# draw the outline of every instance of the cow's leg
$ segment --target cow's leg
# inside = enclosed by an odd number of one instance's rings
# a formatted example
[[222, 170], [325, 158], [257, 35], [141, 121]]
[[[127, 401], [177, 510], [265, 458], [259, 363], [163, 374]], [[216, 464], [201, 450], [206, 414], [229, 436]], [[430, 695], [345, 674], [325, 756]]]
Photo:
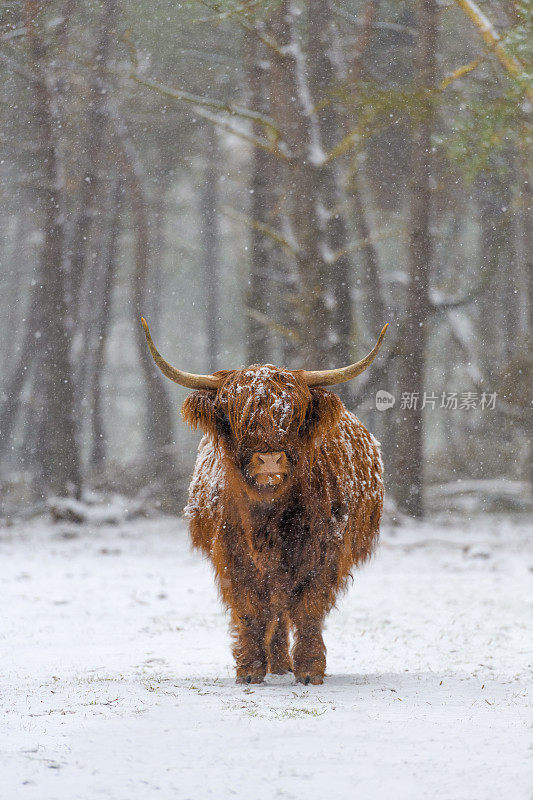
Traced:
[[268, 660], [269, 664], [268, 671], [272, 674], [285, 674], [292, 671], [292, 664], [289, 652], [289, 617], [287, 613], [280, 613], [271, 623], [267, 632], [267, 642]]
[[237, 683], [261, 683], [267, 671], [267, 660], [265, 644], [266, 628], [266, 621], [261, 617], [254, 617], [247, 615], [240, 616], [232, 612], [232, 625], [234, 637], [233, 652], [236, 664]]
[[303, 604], [294, 610], [291, 615], [295, 630], [295, 641], [292, 654], [293, 670], [297, 681], [306, 684], [318, 685], [323, 683], [326, 664], [326, 650], [322, 636], [322, 629], [323, 619], [311, 617]]

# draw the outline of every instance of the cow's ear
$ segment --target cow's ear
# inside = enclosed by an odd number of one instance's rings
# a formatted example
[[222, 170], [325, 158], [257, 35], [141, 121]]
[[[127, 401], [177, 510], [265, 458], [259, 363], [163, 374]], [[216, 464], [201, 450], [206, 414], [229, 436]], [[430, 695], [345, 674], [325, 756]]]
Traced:
[[338, 396], [322, 388], [311, 388], [311, 402], [307, 414], [305, 424], [306, 431], [313, 437], [321, 436], [335, 425], [339, 420], [343, 407], [343, 405]]
[[217, 432], [216, 392], [211, 390], [198, 390], [189, 395], [184, 402], [182, 408], [182, 416], [184, 420], [189, 426], [195, 430], [199, 427], [206, 433], [210, 434], [215, 437]]

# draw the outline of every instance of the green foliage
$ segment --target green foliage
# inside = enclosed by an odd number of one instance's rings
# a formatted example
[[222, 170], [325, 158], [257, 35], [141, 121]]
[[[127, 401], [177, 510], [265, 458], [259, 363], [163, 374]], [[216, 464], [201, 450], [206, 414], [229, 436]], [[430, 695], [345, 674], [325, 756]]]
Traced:
[[513, 147], [525, 151], [533, 149], [532, 110], [526, 87], [533, 86], [533, 0], [515, 0], [515, 23], [501, 39], [506, 51], [523, 65], [523, 73], [519, 81], [512, 79], [489, 53], [471, 64], [461, 73], [431, 91], [423, 91], [405, 84], [401, 86], [366, 81], [339, 87], [333, 97], [350, 110], [350, 115], [357, 123], [346, 137], [346, 143], [361, 149], [368, 138], [382, 130], [395, 126], [410, 126], [422, 120], [428, 112], [436, 110], [437, 121], [435, 127], [434, 144], [449, 161], [460, 168], [465, 178], [471, 182], [482, 170], [506, 171], [509, 163], [508, 154]]
[[357, 83], [357, 92], [347, 95], [344, 88], [338, 89], [333, 96], [349, 108], [351, 118], [357, 120], [357, 124], [352, 130], [350, 135], [356, 135], [360, 142], [379, 131], [390, 126], [408, 122], [417, 123], [423, 120], [433, 104], [439, 100], [437, 91], [422, 90], [415, 88], [385, 88], [375, 83], [367, 81]]
[[439, 141], [451, 161], [460, 166], [465, 177], [471, 181], [482, 171], [489, 170], [503, 173], [509, 168], [506, 155], [512, 148], [531, 152], [533, 147], [533, 136], [531, 100], [525, 94], [524, 87], [533, 86], [533, 0], [516, 0], [514, 6], [517, 20], [515, 25], [507, 32], [502, 41], [507, 52], [519, 60], [523, 67], [523, 75], [520, 83], [508, 77], [501, 81], [497, 80], [480, 86], [475, 79], [462, 81], [463, 90], [454, 94], [461, 112], [453, 116], [453, 126], [441, 134]]
[[280, 0], [191, 0], [184, 5], [195, 14], [194, 22], [199, 23], [211, 22], [216, 24], [227, 20], [240, 21], [244, 20], [253, 21], [263, 19], [279, 5]]
[[516, 57], [521, 62], [524, 67], [525, 76], [533, 86], [533, 0], [516, 0], [515, 5], [515, 9], [518, 19], [517, 23], [509, 32], [506, 36], [504, 42], [506, 49]]
[[489, 100], [481, 99], [471, 100], [468, 104], [463, 104], [462, 115], [457, 115], [453, 128], [447, 131], [439, 137], [439, 142], [452, 162], [460, 166], [467, 180], [472, 181], [481, 171], [488, 170], [501, 172], [507, 170], [507, 161], [505, 155], [513, 145], [519, 148], [533, 148], [533, 129], [530, 122], [526, 120], [523, 110], [528, 101], [524, 99], [521, 88], [511, 84], [505, 93]]

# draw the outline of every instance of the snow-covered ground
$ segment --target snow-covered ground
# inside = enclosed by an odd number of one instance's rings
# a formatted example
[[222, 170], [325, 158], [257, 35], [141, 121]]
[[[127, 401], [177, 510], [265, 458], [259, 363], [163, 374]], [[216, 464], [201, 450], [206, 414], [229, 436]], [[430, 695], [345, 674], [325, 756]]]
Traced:
[[96, 527], [37, 521], [0, 529], [1, 666], [0, 797], [4, 800], [112, 800], [264, 798], [431, 800], [526, 800], [532, 785], [528, 750], [531, 733], [527, 693], [529, 662], [527, 582], [533, 561], [526, 520], [483, 517], [469, 523], [441, 524], [430, 522], [384, 531], [381, 548], [328, 619], [325, 636], [328, 647], [327, 679], [322, 687], [295, 686], [292, 677], [268, 678], [265, 686], [235, 686], [226, 617], [218, 602], [208, 564], [190, 551], [183, 523], [169, 518]]

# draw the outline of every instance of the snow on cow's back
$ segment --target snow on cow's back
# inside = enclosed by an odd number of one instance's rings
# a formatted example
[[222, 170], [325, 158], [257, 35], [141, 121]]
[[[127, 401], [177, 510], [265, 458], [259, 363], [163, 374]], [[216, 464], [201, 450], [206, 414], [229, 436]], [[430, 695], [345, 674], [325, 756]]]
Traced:
[[[191, 520], [208, 520], [216, 512], [225, 482], [225, 475], [220, 452], [209, 435], [204, 435], [199, 444], [197, 457], [188, 493], [188, 500], [184, 510], [184, 518]], [[191, 527], [191, 531], [194, 540], [194, 532]]]
[[381, 503], [383, 495], [383, 465], [380, 452], [380, 444], [354, 414], [344, 409], [336, 426], [321, 443], [315, 465], [321, 471], [333, 471], [339, 488], [346, 500], [358, 500], [364, 497]]

